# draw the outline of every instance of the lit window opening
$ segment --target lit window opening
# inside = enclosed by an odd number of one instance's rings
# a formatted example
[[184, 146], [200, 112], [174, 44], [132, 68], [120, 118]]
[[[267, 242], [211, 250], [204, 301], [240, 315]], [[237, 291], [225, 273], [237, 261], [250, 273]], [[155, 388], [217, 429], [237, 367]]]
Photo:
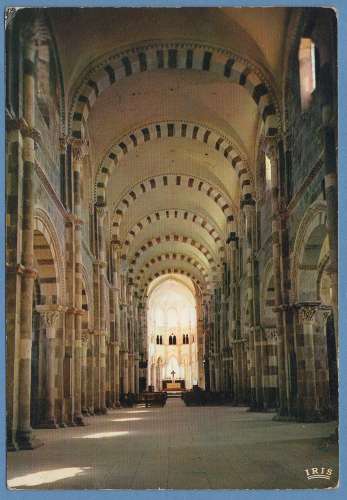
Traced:
[[308, 109], [312, 98], [312, 94], [316, 88], [316, 48], [314, 42], [309, 38], [302, 38], [300, 43], [299, 50], [299, 63], [300, 83], [301, 105], [303, 110]]
[[266, 189], [270, 189], [271, 187], [272, 174], [271, 173], [271, 162], [270, 158], [266, 155], [265, 156], [265, 173]]

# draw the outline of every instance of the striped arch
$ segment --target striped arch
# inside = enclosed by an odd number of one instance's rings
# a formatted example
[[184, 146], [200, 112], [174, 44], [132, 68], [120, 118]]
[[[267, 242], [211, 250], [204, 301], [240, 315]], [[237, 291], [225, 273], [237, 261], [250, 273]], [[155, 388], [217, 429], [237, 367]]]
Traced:
[[65, 298], [64, 273], [64, 263], [57, 236], [54, 228], [51, 223], [49, 218], [45, 211], [41, 209], [36, 209], [34, 219], [34, 259], [38, 274], [38, 282], [40, 286], [41, 305], [52, 304], [56, 304], [63, 305]]
[[153, 280], [161, 276], [168, 274], [178, 274], [183, 275], [189, 277], [192, 281], [200, 290], [205, 291], [209, 291], [210, 287], [206, 282], [194, 273], [193, 269], [192, 272], [181, 269], [177, 266], [172, 266], [153, 273], [143, 282], [137, 283], [135, 285], [139, 290], [141, 295], [143, 295], [150, 284]]
[[97, 202], [106, 202], [106, 190], [108, 182], [115, 168], [129, 152], [133, 151], [136, 147], [154, 140], [158, 140], [166, 138], [186, 138], [204, 143], [208, 145], [213, 149], [220, 152], [227, 160], [235, 171], [239, 178], [242, 196], [252, 192], [254, 183], [245, 159], [241, 152], [230, 142], [230, 140], [219, 132], [200, 124], [180, 121], [167, 121], [150, 124], [134, 130], [117, 140], [115, 145], [109, 150], [100, 167], [96, 177], [95, 194], [95, 198]]
[[[143, 244], [138, 248], [134, 254], [134, 258], [130, 263], [130, 265], [135, 266], [138, 259], [147, 251], [151, 248], [156, 246], [162, 243], [172, 242], [173, 243], [184, 243], [190, 245], [200, 251], [211, 265], [217, 265], [217, 267], [220, 267], [208, 249], [202, 244], [189, 237], [184, 236], [176, 234], [166, 234], [168, 235], [155, 237]], [[125, 258], [125, 254], [121, 257]]]
[[[197, 269], [204, 277], [207, 283], [209, 279], [209, 270], [196, 259], [190, 256], [183, 254], [171, 252], [172, 253], [164, 253], [157, 256], [151, 258], [136, 272], [136, 276], [135, 281], [141, 279], [141, 275], [145, 274], [147, 270], [154, 266], [157, 263], [161, 263], [167, 261], [187, 262]], [[134, 279], [135, 273], [135, 269], [130, 267], [129, 272], [129, 277]]]
[[280, 126], [280, 122], [274, 95], [269, 79], [259, 67], [254, 64], [224, 48], [219, 48], [198, 43], [177, 40], [172, 42], [165, 42], [151, 41], [142, 46], [133, 46], [100, 58], [90, 65], [76, 91], [70, 115], [70, 127], [73, 137], [80, 138], [84, 135], [84, 126], [88, 119], [89, 114], [97, 99], [102, 93], [114, 84], [129, 76], [147, 71], [155, 71], [163, 69], [177, 69], [191, 71], [206, 71], [226, 79], [230, 82], [244, 87], [257, 106], [259, 114], [264, 124], [265, 134], [269, 136], [276, 135]]
[[228, 222], [233, 222], [234, 218], [233, 213], [236, 213], [231, 201], [215, 187], [206, 181], [199, 178], [182, 174], [168, 174], [155, 176], [142, 181], [134, 186], [128, 191], [114, 208], [114, 215], [112, 227], [112, 235], [117, 241], [119, 238], [119, 232], [120, 226], [123, 216], [134, 202], [142, 195], [163, 187], [170, 186], [175, 186], [183, 190], [193, 190], [204, 193], [216, 203], [224, 214]]
[[221, 248], [224, 244], [220, 232], [205, 218], [188, 210], [180, 209], [170, 209], [166, 210], [161, 210], [154, 212], [143, 218], [128, 231], [124, 244], [125, 248], [126, 246], [125, 253], [127, 254], [132, 243], [137, 235], [139, 234], [148, 226], [159, 221], [176, 219], [178, 220], [186, 220], [198, 226], [208, 233], [209, 236], [212, 237], [216, 244]]

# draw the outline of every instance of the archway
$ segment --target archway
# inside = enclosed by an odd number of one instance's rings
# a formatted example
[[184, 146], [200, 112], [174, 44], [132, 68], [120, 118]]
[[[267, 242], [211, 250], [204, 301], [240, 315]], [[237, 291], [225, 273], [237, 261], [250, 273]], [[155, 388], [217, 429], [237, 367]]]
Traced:
[[[148, 377], [149, 385], [154, 385], [157, 390], [171, 390], [190, 389], [198, 383], [199, 377], [197, 338], [196, 298], [193, 285], [189, 286], [174, 274], [168, 274], [163, 279], [159, 279], [150, 291], [148, 301], [148, 354], [149, 358], [148, 367]], [[162, 342], [157, 343], [156, 338], [162, 338]], [[156, 370], [155, 376], [153, 372], [154, 365]]]
[[[296, 241], [294, 266], [293, 273], [297, 272], [297, 280], [295, 284], [295, 291], [297, 295], [299, 314], [297, 318], [297, 340], [303, 335], [304, 348], [310, 348], [310, 357], [306, 356], [304, 371], [301, 367], [300, 361], [302, 354], [300, 349], [298, 355], [298, 378], [306, 381], [305, 391], [310, 395], [311, 405], [298, 410], [309, 413], [312, 411], [323, 415], [337, 417], [338, 391], [336, 342], [334, 328], [332, 300], [332, 289], [329, 271], [329, 239], [327, 229], [327, 223], [326, 208], [324, 203], [312, 205], [307, 212], [299, 229]], [[300, 394], [305, 389], [298, 384], [299, 406], [301, 401]], [[311, 388], [307, 387], [310, 380]]]
[[55, 427], [57, 418], [62, 419], [62, 387], [57, 386], [57, 379], [61, 379], [62, 366], [56, 362], [57, 339], [60, 345], [62, 340], [61, 319], [59, 315], [61, 308], [59, 304], [61, 298], [59, 294], [60, 290], [58, 276], [57, 261], [50, 233], [40, 220], [36, 219], [34, 234], [34, 260], [37, 276], [35, 280], [33, 298], [32, 346], [31, 367], [31, 425], [35, 427], [42, 426]]

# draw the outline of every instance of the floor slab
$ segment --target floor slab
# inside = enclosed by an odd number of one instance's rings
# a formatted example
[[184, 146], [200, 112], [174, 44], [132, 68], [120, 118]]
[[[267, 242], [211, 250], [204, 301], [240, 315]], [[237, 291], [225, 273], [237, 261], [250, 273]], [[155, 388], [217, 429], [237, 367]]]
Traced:
[[[87, 426], [52, 430], [38, 430], [34, 433], [45, 443], [43, 447], [30, 451], [17, 451], [8, 454], [8, 487], [12, 489], [219, 489], [327, 488], [335, 486], [338, 476], [338, 448], [328, 439], [337, 424], [333, 422], [309, 424], [272, 421], [273, 414], [248, 412], [246, 408], [234, 407], [185, 407], [181, 399], [169, 399], [164, 408], [146, 408], [139, 406], [132, 409], [110, 410], [107, 415], [86, 418]], [[307, 480], [305, 470], [311, 467], [333, 468], [333, 474], [330, 480], [323, 479]]]

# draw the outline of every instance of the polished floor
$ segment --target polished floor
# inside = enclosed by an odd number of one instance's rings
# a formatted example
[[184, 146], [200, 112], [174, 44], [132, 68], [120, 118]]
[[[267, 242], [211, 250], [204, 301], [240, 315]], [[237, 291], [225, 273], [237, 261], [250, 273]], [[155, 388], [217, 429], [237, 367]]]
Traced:
[[[19, 489], [235, 489], [310, 488], [335, 487], [338, 475], [338, 449], [328, 438], [335, 429], [335, 423], [303, 424], [288, 422], [274, 422], [271, 413], [249, 413], [245, 408], [227, 407], [185, 407], [181, 399], [170, 399], [164, 408], [146, 408], [141, 406], [131, 409], [111, 410], [107, 415], [87, 418], [85, 427], [35, 431], [35, 435], [45, 442], [44, 446], [32, 451], [12, 452], [8, 454], [8, 487]], [[329, 467], [334, 470], [331, 479], [306, 479], [305, 469], [312, 467]]]

